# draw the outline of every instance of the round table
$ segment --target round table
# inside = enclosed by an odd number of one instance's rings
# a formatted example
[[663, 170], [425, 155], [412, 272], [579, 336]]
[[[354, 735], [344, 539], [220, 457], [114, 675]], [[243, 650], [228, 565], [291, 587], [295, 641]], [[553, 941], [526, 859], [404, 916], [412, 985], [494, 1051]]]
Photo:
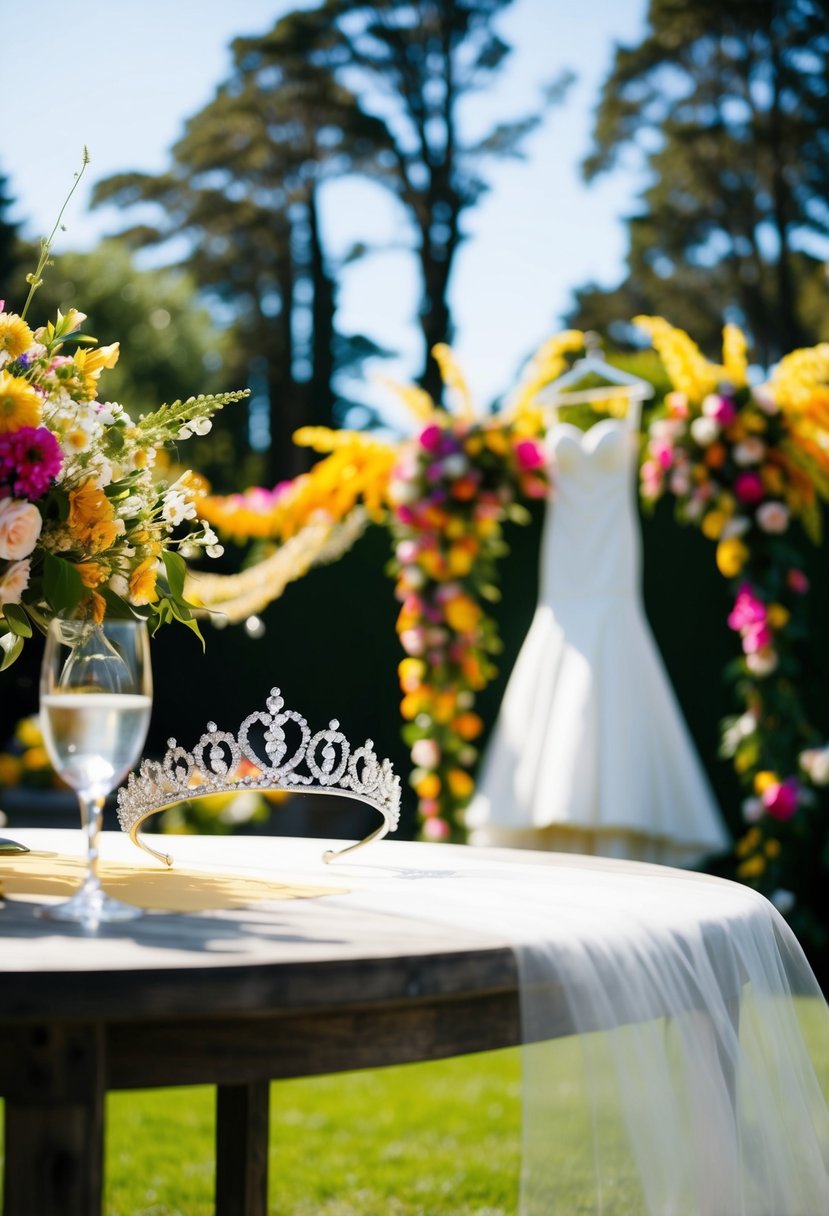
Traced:
[[[599, 891], [606, 873], [630, 875], [644, 902], [667, 881], [683, 883], [684, 875], [659, 867], [546, 854], [381, 841], [353, 858], [326, 867], [320, 855], [339, 842], [261, 837], [167, 837], [178, 866], [210, 880], [233, 874], [338, 891], [312, 898], [277, 899], [228, 910], [149, 914], [137, 921], [102, 927], [94, 934], [36, 917], [37, 898], [8, 898], [0, 911], [0, 1093], [6, 1099], [5, 1216], [98, 1216], [101, 1210], [105, 1094], [108, 1090], [202, 1084], [217, 1086], [216, 1210], [224, 1216], [265, 1216], [267, 1206], [268, 1088], [274, 1079], [436, 1059], [572, 1033], [571, 1009], [556, 984], [544, 984], [544, 1020], [534, 1029], [521, 1014], [519, 966], [506, 924], [501, 932], [450, 913], [454, 894], [472, 872], [481, 891], [503, 871], [514, 882], [565, 888], [576, 866]], [[80, 854], [81, 832], [32, 830], [13, 833], [38, 853]], [[705, 918], [706, 896], [743, 890], [715, 879], [691, 876], [703, 931], [727, 932], [722, 916]], [[102, 834], [101, 858], [146, 867], [146, 860], [123, 834]], [[738, 1011], [740, 982], [728, 970], [713, 979], [725, 1005]], [[446, 917], [419, 903], [418, 892], [444, 889]], [[608, 1019], [618, 1015], [612, 991]]]

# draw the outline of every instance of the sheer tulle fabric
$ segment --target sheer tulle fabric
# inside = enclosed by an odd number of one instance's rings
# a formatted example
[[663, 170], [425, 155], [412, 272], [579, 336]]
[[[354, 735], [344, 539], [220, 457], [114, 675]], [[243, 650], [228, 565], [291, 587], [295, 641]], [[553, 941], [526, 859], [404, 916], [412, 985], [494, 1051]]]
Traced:
[[[532, 864], [539, 855], [463, 850], [418, 852], [419, 869], [408, 869], [399, 845], [394, 878], [382, 878], [382, 871], [348, 898], [386, 911], [473, 929], [511, 942], [519, 965], [524, 1050], [524, 1143], [520, 1211], [523, 1216], [579, 1211], [611, 1216], [812, 1216], [829, 1211], [829, 1111], [811, 1057], [829, 1059], [829, 1013], [798, 943], [774, 908], [758, 894], [737, 884], [662, 867], [562, 856]], [[561, 1159], [551, 1130], [562, 1094], [591, 1151], [578, 1155], [589, 1167], [575, 1178], [575, 1162]], [[435, 869], [422, 869], [424, 856], [435, 858]]]

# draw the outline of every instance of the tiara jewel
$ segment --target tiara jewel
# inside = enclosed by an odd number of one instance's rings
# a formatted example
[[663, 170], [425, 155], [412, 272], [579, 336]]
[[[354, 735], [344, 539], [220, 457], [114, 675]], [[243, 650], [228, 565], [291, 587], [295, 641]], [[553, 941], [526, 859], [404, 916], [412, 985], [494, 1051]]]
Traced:
[[135, 844], [169, 866], [173, 858], [152, 848], [137, 834], [142, 823], [151, 815], [176, 804], [209, 794], [255, 791], [288, 791], [338, 795], [360, 800], [380, 811], [384, 823], [363, 840], [339, 850], [326, 850], [322, 859], [327, 862], [394, 831], [399, 823], [400, 783], [388, 759], [378, 760], [371, 739], [353, 751], [335, 718], [313, 736], [305, 718], [295, 711], [286, 709], [279, 688], [273, 688], [266, 702], [266, 711], [255, 711], [243, 720], [236, 735], [219, 729], [212, 720], [191, 752], [186, 750], [173, 738], [168, 740], [168, 750], [161, 761], [145, 759], [117, 793], [118, 816], [122, 831], [127, 831]]

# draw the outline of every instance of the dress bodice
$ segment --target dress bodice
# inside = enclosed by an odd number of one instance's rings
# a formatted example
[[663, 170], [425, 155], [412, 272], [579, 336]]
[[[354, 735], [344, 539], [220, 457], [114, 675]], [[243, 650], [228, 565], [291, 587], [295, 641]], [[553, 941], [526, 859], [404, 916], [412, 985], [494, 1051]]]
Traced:
[[547, 441], [553, 486], [552, 500], [547, 515], [541, 548], [541, 602], [551, 604], [597, 596], [637, 594], [639, 584], [640, 544], [634, 493], [636, 457], [636, 437], [626, 420], [604, 419], [585, 432], [568, 423], [556, 423], [549, 432]]

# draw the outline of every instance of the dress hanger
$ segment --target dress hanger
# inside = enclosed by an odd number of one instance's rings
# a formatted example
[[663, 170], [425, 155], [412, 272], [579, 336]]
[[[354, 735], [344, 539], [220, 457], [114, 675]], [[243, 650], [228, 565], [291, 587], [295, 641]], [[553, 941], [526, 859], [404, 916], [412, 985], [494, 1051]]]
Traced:
[[[537, 399], [540, 404], [554, 407], [566, 405], [594, 403], [623, 396], [628, 400], [631, 413], [638, 419], [638, 404], [653, 395], [653, 388], [648, 382], [616, 368], [603, 358], [600, 337], [596, 334], [588, 331], [585, 335], [585, 356], [575, 362], [571, 368], [543, 389]], [[588, 376], [600, 377], [606, 384], [581, 389], [577, 388]]]

